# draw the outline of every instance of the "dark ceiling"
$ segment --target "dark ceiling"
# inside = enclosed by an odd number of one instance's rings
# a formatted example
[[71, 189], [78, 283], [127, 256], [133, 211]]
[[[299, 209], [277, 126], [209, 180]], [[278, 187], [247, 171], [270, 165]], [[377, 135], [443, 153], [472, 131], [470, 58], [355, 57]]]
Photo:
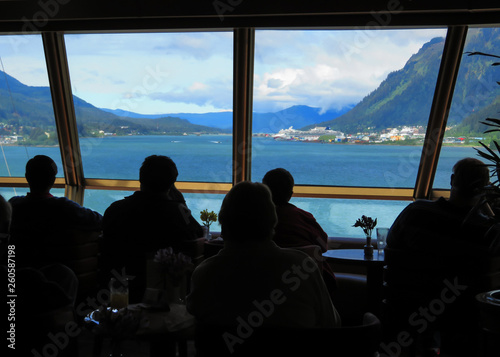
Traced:
[[136, 0], [0, 0], [0, 32], [80, 31], [114, 31], [180, 29], [223, 29], [243, 27], [268, 28], [290, 28], [313, 27], [336, 28], [371, 28], [467, 25], [484, 25], [497, 24], [500, 18], [500, 1], [480, 0], [473, 1], [405, 0], [309, 0], [305, 1], [261, 0], [208, 0], [204, 1]]

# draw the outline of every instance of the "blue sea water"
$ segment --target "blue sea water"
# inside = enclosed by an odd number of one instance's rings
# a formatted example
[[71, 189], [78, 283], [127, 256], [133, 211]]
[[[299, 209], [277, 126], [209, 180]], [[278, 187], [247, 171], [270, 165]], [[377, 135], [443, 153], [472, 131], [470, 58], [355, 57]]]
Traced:
[[[296, 184], [368, 187], [413, 188], [423, 147], [383, 145], [348, 145], [277, 141], [270, 138], [254, 137], [252, 141], [252, 180], [260, 182], [267, 171], [277, 167], [284, 167], [293, 174]], [[200, 181], [231, 182], [232, 162], [232, 135], [208, 135], [190, 136], [140, 136], [89, 138], [80, 138], [80, 142], [84, 173], [87, 178], [138, 179], [139, 168], [145, 157], [154, 154], [170, 156], [176, 162], [179, 172], [178, 181]], [[294, 197], [291, 202], [312, 213], [330, 236], [362, 237], [361, 230], [351, 226], [362, 214], [378, 218], [379, 227], [389, 227], [397, 215], [409, 202], [405, 201], [388, 201], [300, 198]], [[0, 168], [0, 176], [24, 176], [24, 168], [27, 160], [38, 154], [50, 155], [58, 165], [60, 178], [63, 174], [59, 147], [38, 147], [4, 146], [3, 150], [4, 158]], [[451, 169], [455, 162], [466, 156], [477, 157], [476, 151], [469, 147], [443, 147], [434, 184], [435, 188], [449, 188]], [[123, 191], [86, 190], [84, 205], [103, 213], [112, 202], [132, 193]], [[187, 202], [195, 217], [199, 219], [199, 212], [206, 208], [218, 212], [224, 195], [213, 194], [185, 194]], [[25, 194], [26, 189], [3, 188], [0, 192], [8, 198], [16, 194]], [[55, 195], [64, 195], [64, 190], [55, 190]], [[212, 230], [221, 229], [215, 223]]]

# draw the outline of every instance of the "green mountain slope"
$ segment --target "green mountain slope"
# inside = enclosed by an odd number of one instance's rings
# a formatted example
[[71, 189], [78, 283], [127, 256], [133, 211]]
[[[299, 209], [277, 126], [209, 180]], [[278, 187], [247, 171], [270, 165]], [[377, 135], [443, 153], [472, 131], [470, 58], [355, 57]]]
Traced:
[[[435, 38], [423, 46], [416, 54], [411, 57], [402, 69], [389, 74], [379, 87], [367, 96], [351, 110], [340, 117], [320, 123], [321, 126], [329, 126], [334, 129], [349, 133], [364, 131], [368, 129], [377, 130], [404, 125], [414, 126], [427, 124], [444, 45], [444, 38]], [[499, 94], [495, 80], [500, 80], [500, 68], [493, 68], [488, 64], [493, 61], [478, 57], [471, 57], [464, 55], [456, 86], [453, 105], [449, 115], [448, 125], [457, 125], [456, 130], [463, 131], [467, 129], [478, 133], [484, 130], [478, 123], [488, 115], [492, 115], [498, 107]], [[496, 53], [500, 53], [500, 29], [496, 28], [489, 29], [473, 29], [469, 31], [468, 39], [464, 51], [478, 51]]]
[[[487, 127], [479, 123], [488, 117], [500, 118], [500, 86], [495, 82], [500, 81], [500, 66], [495, 67], [490, 64], [495, 62], [495, 58], [480, 56], [468, 56], [466, 53], [462, 59], [461, 67], [457, 81], [452, 107], [450, 112], [449, 121], [452, 124], [459, 123], [451, 132], [451, 134], [463, 134], [471, 133], [478, 134], [483, 133]], [[495, 29], [469, 30], [468, 40], [465, 46], [464, 52], [474, 52], [478, 51], [500, 55], [500, 29], [494, 28]]]
[[[0, 71], [0, 123], [4, 123], [0, 128], [0, 135], [19, 135], [24, 137], [28, 144], [57, 144], [57, 138], [50, 89], [46, 87], [34, 87], [25, 85], [6, 73]], [[136, 119], [118, 116], [99, 109], [77, 97], [73, 96], [79, 134], [83, 136], [94, 136], [101, 135], [105, 132], [115, 133], [119, 135], [136, 134], [159, 134], [206, 133], [220, 133], [224, 130], [201, 125], [195, 125], [186, 120], [173, 117], [154, 119]]]

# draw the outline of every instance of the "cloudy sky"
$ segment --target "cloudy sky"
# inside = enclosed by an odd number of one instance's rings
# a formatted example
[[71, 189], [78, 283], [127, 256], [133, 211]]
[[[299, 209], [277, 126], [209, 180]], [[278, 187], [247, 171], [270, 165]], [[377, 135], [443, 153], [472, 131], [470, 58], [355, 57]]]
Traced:
[[[67, 35], [65, 39], [74, 94], [98, 107], [128, 110], [145, 114], [177, 113], [184, 112], [197, 113], [232, 110], [232, 79], [233, 37], [231, 32], [213, 32], [209, 33], [176, 33]], [[254, 110], [258, 112], [276, 111], [297, 104], [309, 105], [327, 110], [355, 104], [377, 87], [389, 73], [402, 68], [411, 55], [417, 52], [424, 43], [435, 37], [447, 35], [445, 29], [425, 30], [337, 31], [256, 31], [254, 89]], [[38, 35], [25, 36], [0, 36], [0, 55], [5, 71], [25, 84], [37, 86], [48, 86], [41, 39]]]

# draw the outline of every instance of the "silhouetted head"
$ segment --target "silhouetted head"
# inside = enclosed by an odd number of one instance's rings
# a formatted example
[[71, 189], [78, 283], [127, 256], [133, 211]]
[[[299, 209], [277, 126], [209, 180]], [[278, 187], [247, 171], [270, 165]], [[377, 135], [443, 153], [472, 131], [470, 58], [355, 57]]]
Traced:
[[11, 222], [12, 210], [10, 203], [7, 201], [5, 199], [1, 194], [0, 196], [0, 233], [9, 233], [10, 223]]
[[30, 187], [30, 192], [38, 192], [48, 190], [53, 186], [58, 171], [57, 166], [53, 160], [49, 157], [44, 155], [37, 155], [29, 160], [26, 165], [26, 169], [25, 176], [28, 183]]
[[294, 181], [293, 177], [290, 172], [282, 168], [277, 168], [267, 172], [263, 178], [262, 182], [271, 189], [272, 197], [273, 201], [277, 206], [286, 204], [292, 196], [293, 192]]
[[274, 233], [274, 228], [277, 222], [277, 218], [274, 205], [271, 198], [271, 193], [267, 186], [259, 183], [245, 182], [240, 182], [234, 186], [227, 194], [224, 199], [219, 214], [219, 222], [221, 226], [223, 239], [230, 241], [256, 241], [271, 240]]
[[453, 173], [451, 176], [451, 181], [452, 191], [457, 194], [466, 198], [471, 198], [479, 193], [478, 190], [488, 185], [489, 181], [489, 168], [481, 161], [474, 158], [466, 158], [458, 161], [453, 168]]
[[142, 191], [159, 192], [167, 192], [176, 181], [178, 174], [176, 165], [171, 158], [161, 155], [152, 155], [145, 159], [140, 169], [140, 175], [139, 179]]

